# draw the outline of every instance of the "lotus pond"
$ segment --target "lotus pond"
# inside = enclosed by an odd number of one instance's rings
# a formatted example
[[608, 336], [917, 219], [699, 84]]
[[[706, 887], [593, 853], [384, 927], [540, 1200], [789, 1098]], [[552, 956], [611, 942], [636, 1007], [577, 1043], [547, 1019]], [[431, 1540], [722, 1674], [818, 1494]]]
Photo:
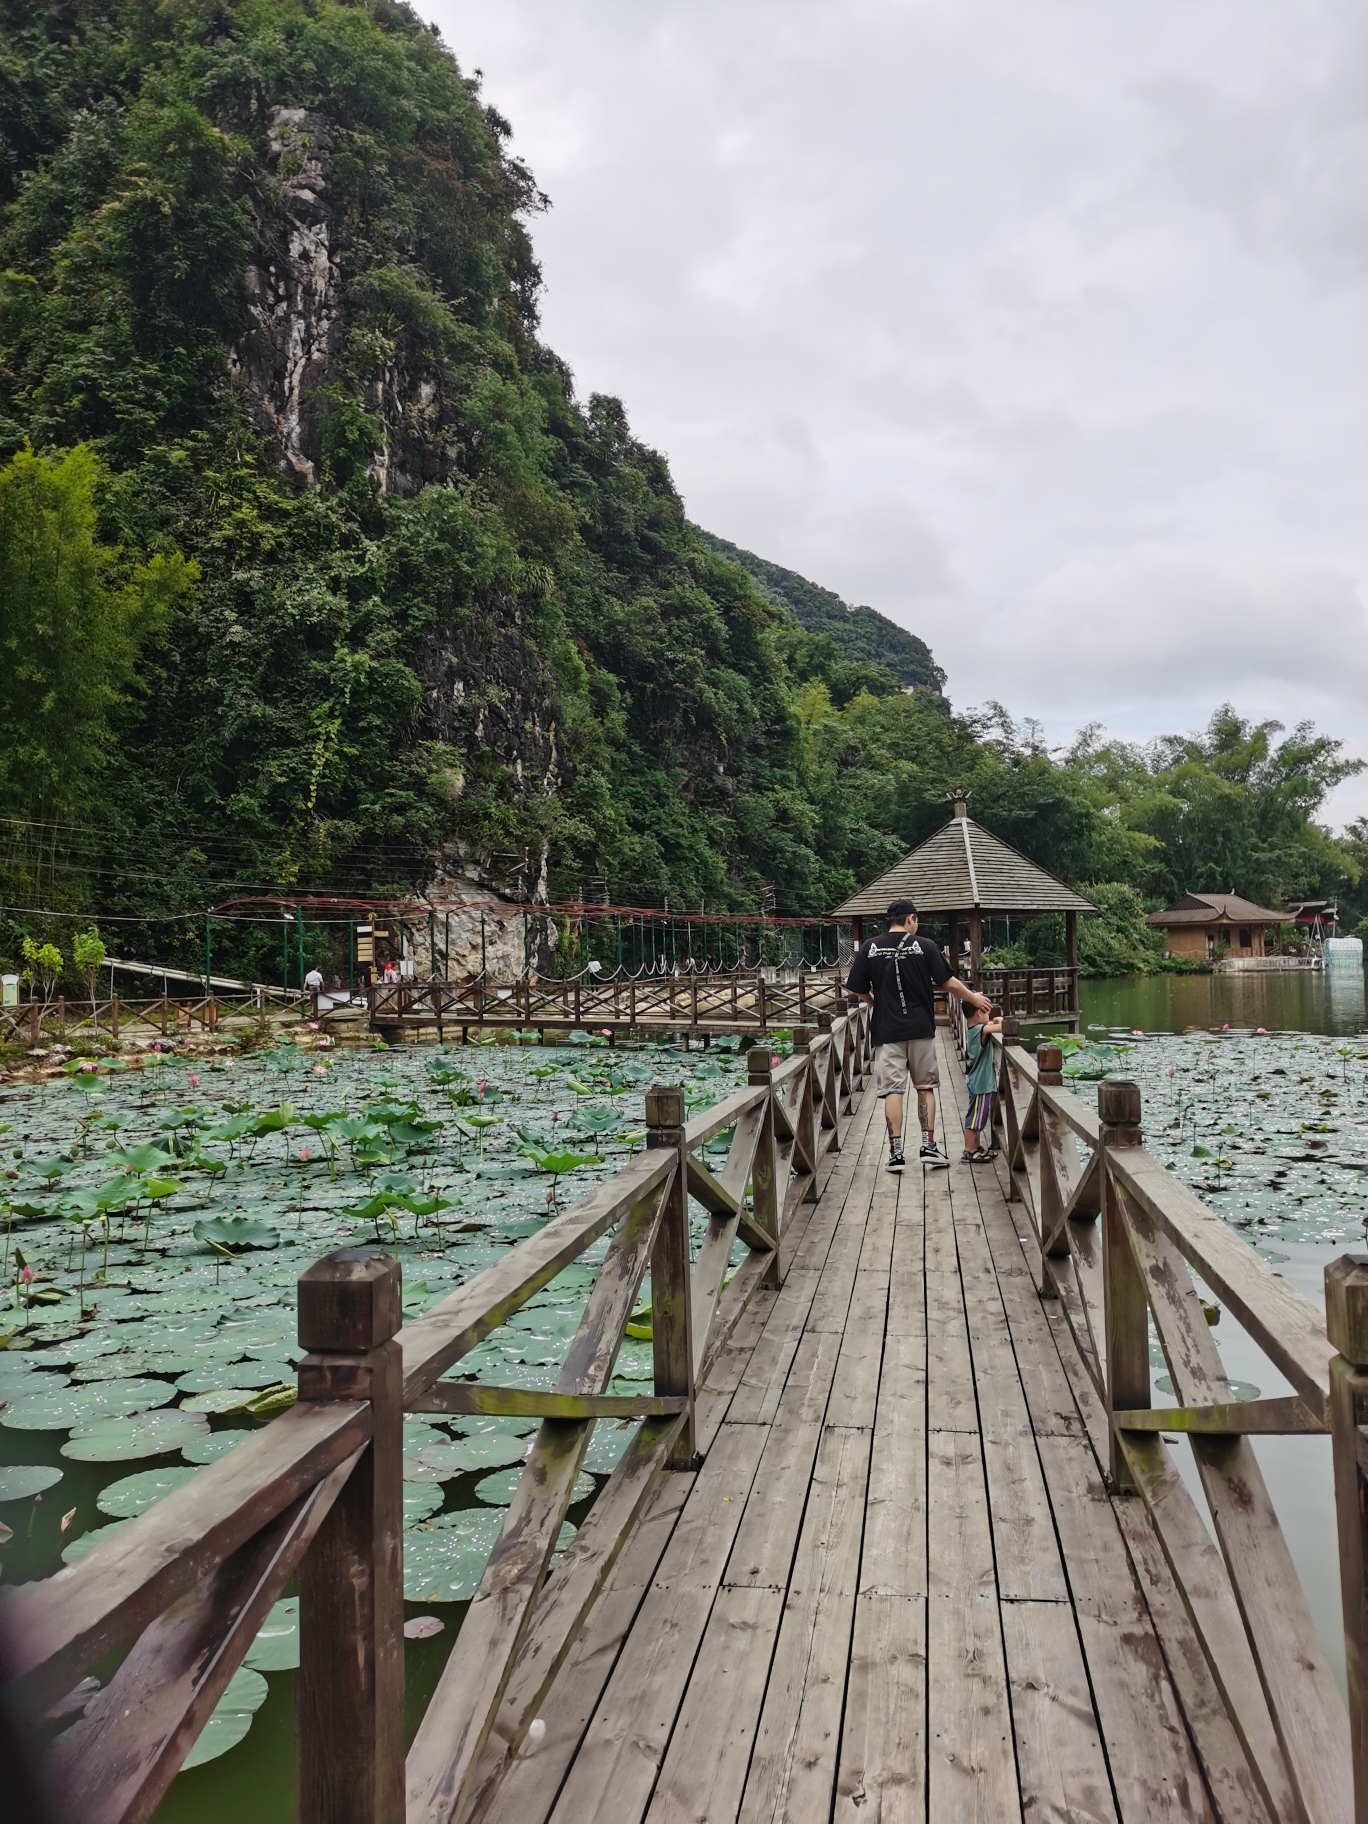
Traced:
[[[46, 1576], [185, 1482], [294, 1399], [294, 1285], [303, 1269], [336, 1245], [378, 1240], [402, 1259], [406, 1314], [416, 1314], [486, 1267], [643, 1145], [642, 1094], [656, 1077], [683, 1081], [690, 1107], [705, 1107], [744, 1080], [744, 1049], [621, 1048], [590, 1040], [555, 1048], [504, 1045], [346, 1052], [297, 1048], [197, 1061], [161, 1053], [142, 1068], [71, 1066], [63, 1078], [0, 1090], [3, 1311], [0, 1318], [0, 1566], [6, 1586]], [[1106, 1074], [1134, 1077], [1144, 1090], [1146, 1145], [1300, 1284], [1296, 1266], [1360, 1242], [1368, 1222], [1368, 1038], [1242, 1032], [1151, 1034], [1095, 1030], [1066, 1057], [1066, 1073], [1082, 1097]], [[507, 1506], [536, 1421], [419, 1417], [405, 1423], [405, 1578], [410, 1726], [421, 1716]], [[157, 1816], [166, 1824], [293, 1817], [292, 1675], [297, 1659], [296, 1605], [288, 1593], [272, 1614]], [[452, 1371], [526, 1387], [552, 1385], [606, 1244], [600, 1243]], [[628, 1442], [628, 1426], [598, 1425], [568, 1520], [566, 1538]], [[613, 1389], [630, 1392], [652, 1377], [648, 1286], [617, 1365]], [[1215, 1334], [1244, 1392], [1280, 1390], [1227, 1323]], [[1333, 1618], [1333, 1591], [1307, 1587], [1315, 1608]], [[1156, 1350], [1156, 1394], [1167, 1392]]]
[[[683, 1082], [690, 1108], [706, 1107], [746, 1079], [743, 1049], [609, 1048], [590, 1038], [557, 1049], [508, 1045], [362, 1051], [300, 1049], [295, 1043], [243, 1058], [226, 1051], [201, 1062], [159, 1052], [142, 1065], [71, 1063], [59, 1079], [0, 1090], [0, 1276], [0, 1564], [7, 1587], [47, 1576], [150, 1507], [294, 1400], [296, 1279], [316, 1258], [337, 1246], [379, 1241], [402, 1260], [405, 1316], [413, 1316], [480, 1272], [644, 1145], [643, 1092], [657, 1076]], [[509, 1503], [535, 1420], [429, 1417], [405, 1421], [405, 1574], [410, 1719], [420, 1716]], [[296, 1602], [288, 1595], [277, 1605], [160, 1810], [162, 1819], [288, 1819], [292, 1814], [291, 1684], [297, 1653]], [[452, 1372], [530, 1388], [552, 1386], [607, 1243], [601, 1241]], [[597, 1426], [561, 1545], [626, 1446], [629, 1426]], [[613, 1390], [632, 1393], [653, 1375], [648, 1283], [616, 1366]], [[70, 1716], [90, 1693], [79, 1690], [65, 1704]]]

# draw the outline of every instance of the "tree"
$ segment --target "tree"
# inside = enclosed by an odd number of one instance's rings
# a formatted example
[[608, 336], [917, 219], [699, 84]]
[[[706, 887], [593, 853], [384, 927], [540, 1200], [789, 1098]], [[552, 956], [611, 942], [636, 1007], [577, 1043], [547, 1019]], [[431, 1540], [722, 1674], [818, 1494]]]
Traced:
[[95, 494], [100, 469], [94, 452], [82, 446], [61, 455], [36, 455], [26, 446], [0, 470], [0, 802], [10, 812], [54, 819], [84, 808], [107, 742], [110, 711], [131, 680], [139, 647], [198, 576], [197, 568], [178, 557], [153, 556], [146, 564], [128, 565], [123, 552], [97, 541]]
[[25, 936], [23, 942], [24, 974], [31, 984], [40, 987], [42, 998], [45, 1003], [52, 998], [52, 994], [63, 967], [64, 959], [61, 950], [49, 941], [39, 945], [32, 937]]
[[75, 932], [73, 943], [73, 951], [75, 964], [85, 978], [93, 1014], [96, 1000], [96, 987], [98, 972], [107, 958], [107, 951], [96, 927], [92, 925], [88, 930]]

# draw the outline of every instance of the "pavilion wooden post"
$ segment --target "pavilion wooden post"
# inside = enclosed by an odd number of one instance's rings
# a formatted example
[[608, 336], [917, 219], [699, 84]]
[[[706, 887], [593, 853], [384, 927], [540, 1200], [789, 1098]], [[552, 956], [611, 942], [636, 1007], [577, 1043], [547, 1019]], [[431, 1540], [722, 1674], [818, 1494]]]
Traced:
[[969, 914], [970, 942], [970, 985], [977, 989], [981, 973], [981, 917], [978, 908], [973, 908]]
[[369, 1401], [372, 1417], [372, 1435], [302, 1563], [299, 1574], [301, 1659], [295, 1686], [299, 1824], [403, 1824], [405, 1813], [402, 1522], [402, 1355], [396, 1336], [402, 1322], [399, 1262], [370, 1248], [342, 1248], [307, 1269], [298, 1285], [298, 1337], [307, 1354], [299, 1369], [299, 1401]]
[[684, 1099], [681, 1087], [656, 1084], [645, 1094], [647, 1149], [673, 1149], [677, 1163], [651, 1256], [651, 1280], [654, 1381], [656, 1396], [682, 1396], [689, 1402], [687, 1419], [672, 1447], [666, 1466], [675, 1469], [692, 1469], [696, 1453], [693, 1410], [694, 1380], [691, 1272]]
[[[1148, 1330], [1148, 1307], [1145, 1283], [1127, 1237], [1127, 1217], [1121, 1192], [1108, 1168], [1108, 1149], [1138, 1147], [1141, 1143], [1141, 1091], [1133, 1081], [1112, 1081], [1098, 1084], [1098, 1110], [1101, 1127], [1101, 1180], [1103, 1211], [1103, 1267], [1107, 1397], [1108, 1419], [1113, 1411], [1145, 1410], [1151, 1405]], [[1111, 1483], [1116, 1490], [1132, 1490], [1135, 1484], [1116, 1435], [1109, 1429]]]
[[1078, 978], [1078, 946], [1077, 942], [1078, 916], [1076, 911], [1070, 910], [1065, 912], [1065, 935], [1066, 965], [1070, 973], [1069, 983], [1070, 1013], [1078, 1014], [1079, 1009]]
[[1340, 1353], [1329, 1363], [1330, 1381], [1329, 1418], [1332, 1435], [1356, 1823], [1368, 1824], [1368, 1520], [1360, 1427], [1368, 1423], [1368, 1255], [1344, 1255], [1325, 1268], [1327, 1338]]
[[959, 918], [957, 912], [951, 911], [947, 916], [949, 960], [953, 972], [958, 975], [961, 960], [960, 953]]

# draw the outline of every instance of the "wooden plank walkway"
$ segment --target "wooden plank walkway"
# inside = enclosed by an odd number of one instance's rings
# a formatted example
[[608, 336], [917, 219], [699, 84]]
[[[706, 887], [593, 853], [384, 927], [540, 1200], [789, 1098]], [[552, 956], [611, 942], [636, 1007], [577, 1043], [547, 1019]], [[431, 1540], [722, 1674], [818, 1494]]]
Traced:
[[[1010, 1204], [991, 1168], [887, 1174], [880, 1107], [867, 1089], [795, 1237], [782, 1289], [757, 1296], [700, 1395], [698, 1470], [664, 1477], [488, 1816], [505, 1824], [770, 1824], [902, 1824], [903, 1820], [1059, 1821], [1262, 1820], [1268, 1817], [1137, 1497], [1110, 1499], [1104, 1486], [1105, 1424], [1064, 1323], [1038, 1295]], [[942, 1137], [957, 1160], [963, 1073], [942, 1043]]]

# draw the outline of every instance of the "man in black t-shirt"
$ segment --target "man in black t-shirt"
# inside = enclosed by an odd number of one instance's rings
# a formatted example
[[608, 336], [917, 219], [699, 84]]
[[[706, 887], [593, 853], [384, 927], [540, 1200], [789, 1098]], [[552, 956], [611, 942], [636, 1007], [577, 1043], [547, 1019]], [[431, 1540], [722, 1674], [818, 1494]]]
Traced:
[[917, 937], [918, 915], [911, 900], [897, 900], [888, 909], [889, 931], [861, 944], [853, 959], [846, 989], [873, 1006], [871, 1040], [875, 1049], [875, 1093], [883, 1102], [889, 1137], [889, 1170], [903, 1170], [903, 1099], [910, 1074], [917, 1096], [922, 1135], [920, 1157], [925, 1165], [944, 1166], [950, 1162], [939, 1153], [935, 1139], [935, 1088], [938, 1083], [935, 1049], [934, 989], [942, 987], [970, 1005], [989, 1008], [989, 998], [965, 986], [953, 974], [939, 946]]

